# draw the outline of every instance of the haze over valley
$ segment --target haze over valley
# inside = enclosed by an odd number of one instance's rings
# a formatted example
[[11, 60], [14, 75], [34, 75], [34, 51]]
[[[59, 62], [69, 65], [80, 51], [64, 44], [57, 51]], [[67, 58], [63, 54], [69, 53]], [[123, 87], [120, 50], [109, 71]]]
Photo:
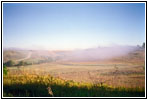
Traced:
[[145, 59], [147, 55], [145, 50], [147, 45], [145, 39], [145, 4], [144, 2], [128, 3], [94, 3], [96, 2], [88, 3], [53, 3], [12, 3], [8, 3], [2, 3], [3, 9], [3, 51], [2, 58], [3, 64], [2, 68], [3, 72], [3, 97], [76, 97], [145, 97], [145, 82], [146, 63]]

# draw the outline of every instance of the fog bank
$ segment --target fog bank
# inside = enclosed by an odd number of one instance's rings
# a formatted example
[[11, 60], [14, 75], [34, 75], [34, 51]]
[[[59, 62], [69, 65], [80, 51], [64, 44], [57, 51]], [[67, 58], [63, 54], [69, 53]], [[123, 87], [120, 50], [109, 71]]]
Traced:
[[85, 61], [100, 60], [108, 59], [112, 58], [125, 55], [129, 53], [130, 52], [134, 51], [135, 50], [139, 48], [135, 46], [114, 46], [112, 47], [105, 47], [93, 48], [82, 50], [75, 50], [64, 54], [64, 56], [67, 60], [76, 61]]

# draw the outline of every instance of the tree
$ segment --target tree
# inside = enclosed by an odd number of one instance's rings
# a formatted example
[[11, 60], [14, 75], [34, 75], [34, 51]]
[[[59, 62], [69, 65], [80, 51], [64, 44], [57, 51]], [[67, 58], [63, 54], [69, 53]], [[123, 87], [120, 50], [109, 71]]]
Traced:
[[14, 66], [15, 62], [14, 64], [14, 61], [10, 60], [8, 61], [3, 65], [10, 66]]
[[142, 46], [142, 48], [145, 48], [145, 43], [143, 43]]

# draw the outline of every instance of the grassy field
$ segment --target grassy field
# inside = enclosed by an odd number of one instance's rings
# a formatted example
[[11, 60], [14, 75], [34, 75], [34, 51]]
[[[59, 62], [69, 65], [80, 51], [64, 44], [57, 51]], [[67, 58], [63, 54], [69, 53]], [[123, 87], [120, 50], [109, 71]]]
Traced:
[[51, 96], [56, 97], [144, 97], [145, 95], [144, 88], [122, 88], [124, 87], [115, 88], [100, 84], [82, 83], [70, 81], [66, 81], [59, 78], [54, 78], [49, 75], [44, 76], [34, 75], [13, 75], [9, 76], [5, 76], [4, 78], [3, 89], [3, 96], [6, 97], [47, 97]]
[[88, 64], [74, 64], [74, 63], [70, 65], [71, 64], [67, 64], [49, 63], [45, 63], [43, 64], [31, 65], [23, 67], [18, 67], [20, 68], [14, 67], [10, 67], [9, 70], [9, 74], [12, 75], [20, 75], [25, 73], [28, 74], [43, 75], [47, 75], [49, 74], [53, 76], [53, 77], [57, 77], [66, 80], [72, 80], [78, 82], [88, 82], [96, 84], [96, 83], [100, 83], [110, 85], [114, 87], [130, 87], [128, 88], [140, 87], [144, 88], [145, 86], [145, 72], [143, 68], [143, 66], [137, 65], [130, 65], [116, 64], [92, 64], [94, 63]]
[[[145, 73], [144, 56], [144, 52], [142, 51], [137, 51], [132, 53], [131, 52], [128, 56], [124, 56], [112, 59], [100, 61], [86, 62], [80, 62], [62, 61], [58, 60], [53, 62], [42, 63], [38, 64], [38, 63], [32, 65], [20, 66], [15, 66], [7, 67], [8, 69], [8, 75], [4, 76], [3, 79], [3, 96], [6, 97], [46, 97], [50, 96], [59, 97], [144, 97], [145, 95]], [[28, 59], [32, 59], [34, 58], [30, 58]]]

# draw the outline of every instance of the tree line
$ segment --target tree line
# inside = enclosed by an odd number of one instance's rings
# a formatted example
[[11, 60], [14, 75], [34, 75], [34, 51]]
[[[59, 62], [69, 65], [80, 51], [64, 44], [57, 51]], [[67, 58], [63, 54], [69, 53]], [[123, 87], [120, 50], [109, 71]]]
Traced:
[[24, 62], [25, 61], [20, 61], [20, 62], [16, 64], [13, 60], [10, 60], [4, 63], [4, 65], [8, 67], [13, 66], [19, 66], [32, 65], [32, 63]]

